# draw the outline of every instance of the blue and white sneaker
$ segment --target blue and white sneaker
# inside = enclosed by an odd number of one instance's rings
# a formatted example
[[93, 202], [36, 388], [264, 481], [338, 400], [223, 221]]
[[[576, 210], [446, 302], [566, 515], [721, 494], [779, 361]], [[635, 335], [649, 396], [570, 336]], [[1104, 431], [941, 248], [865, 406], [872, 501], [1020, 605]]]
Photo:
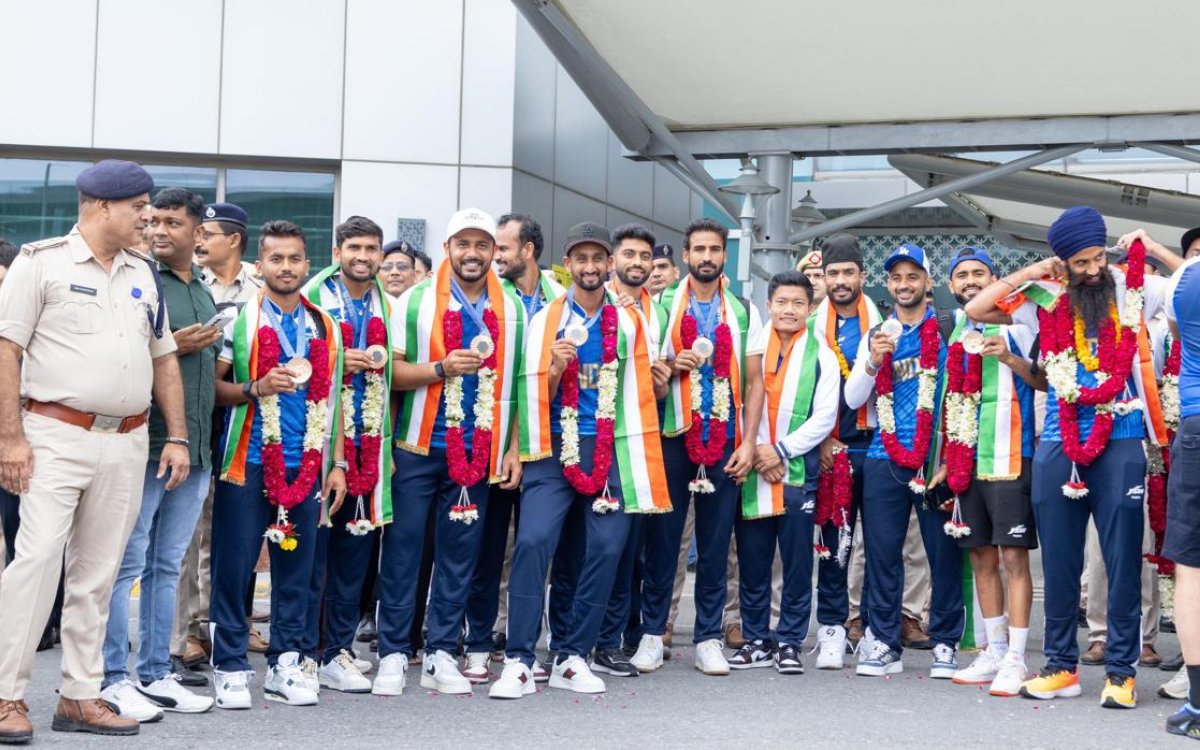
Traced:
[[955, 647], [945, 643], [937, 643], [933, 648], [933, 659], [930, 670], [930, 677], [934, 679], [952, 679], [958, 670]]
[[860, 653], [855, 673], [860, 676], [882, 676], [903, 673], [903, 664], [900, 653], [884, 642], [872, 639]]
[[1200, 739], [1200, 711], [1186, 702], [1178, 711], [1166, 720], [1166, 729], [1168, 733], [1188, 737], [1195, 739]]

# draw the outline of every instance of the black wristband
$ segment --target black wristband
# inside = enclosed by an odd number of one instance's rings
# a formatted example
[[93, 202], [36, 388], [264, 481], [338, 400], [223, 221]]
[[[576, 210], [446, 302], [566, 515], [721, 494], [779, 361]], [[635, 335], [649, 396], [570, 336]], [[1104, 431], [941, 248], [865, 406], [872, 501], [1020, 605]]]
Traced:
[[439, 380], [446, 380], [446, 374], [444, 366], [441, 360], [433, 364], [435, 373]]
[[253, 399], [252, 391], [255, 381], [251, 381], [244, 384], [242, 388], [243, 395], [249, 400]]

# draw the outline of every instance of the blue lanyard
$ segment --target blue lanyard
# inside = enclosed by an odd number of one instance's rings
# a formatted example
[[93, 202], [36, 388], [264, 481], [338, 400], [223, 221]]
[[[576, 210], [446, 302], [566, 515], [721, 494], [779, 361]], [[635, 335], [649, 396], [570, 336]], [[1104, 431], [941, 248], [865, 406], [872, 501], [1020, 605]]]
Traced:
[[271, 300], [264, 297], [263, 311], [266, 315], [272, 327], [277, 333], [283, 353], [288, 360], [295, 358], [304, 352], [308, 340], [307, 331], [303, 316], [303, 303], [299, 304], [296, 312], [289, 314], [289, 318], [296, 319], [296, 325], [295, 344], [288, 340], [283, 331], [280, 317], [282, 313]]
[[522, 300], [529, 316], [531, 317], [539, 311], [545, 305], [545, 299], [542, 293], [540, 281], [533, 294], [527, 297], [522, 294]]
[[472, 318], [478, 331], [485, 334], [490, 333], [484, 321], [484, 312], [486, 311], [488, 299], [486, 289], [477, 302], [470, 302], [456, 280], [452, 276], [451, 280], [451, 292], [453, 297], [459, 304], [464, 312]]
[[[608, 304], [607, 295], [603, 300], [596, 313], [589, 317], [585, 314], [577, 314], [575, 310], [577, 306], [574, 296], [574, 287], [567, 291], [567, 302], [569, 313], [567, 321], [565, 325], [569, 325], [571, 321], [576, 317], [582, 318], [584, 327], [590, 332], [590, 331], [598, 321], [604, 308]], [[582, 306], [578, 309], [582, 310]]]
[[355, 334], [355, 349], [366, 349], [367, 329], [366, 321], [371, 317], [370, 312], [372, 301], [372, 293], [369, 287], [362, 300], [361, 310], [350, 297], [348, 290], [340, 277], [336, 281], [336, 287], [342, 303], [343, 317], [350, 323]]
[[715, 336], [715, 329], [718, 323], [722, 302], [719, 289], [713, 299], [707, 315], [700, 315], [698, 302], [693, 294], [689, 292], [689, 311], [697, 321], [700, 334], [710, 338]]

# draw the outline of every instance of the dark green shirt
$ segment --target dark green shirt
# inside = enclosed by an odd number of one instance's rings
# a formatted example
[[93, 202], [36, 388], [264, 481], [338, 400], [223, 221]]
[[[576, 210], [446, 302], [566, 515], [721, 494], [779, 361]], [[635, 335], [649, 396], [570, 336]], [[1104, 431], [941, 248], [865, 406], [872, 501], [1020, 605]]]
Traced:
[[[219, 338], [212, 346], [178, 358], [182, 379], [191, 465], [201, 467], [206, 470], [211, 467], [212, 415], [215, 403], [215, 364], [222, 344]], [[165, 265], [160, 264], [162, 291], [172, 332], [194, 325], [207, 323], [217, 312], [211, 293], [201, 277], [202, 270], [193, 264], [191, 281], [185, 282]], [[156, 402], [151, 407], [149, 426], [149, 461], [159, 461], [162, 448], [166, 443], [167, 432], [164, 417]]]

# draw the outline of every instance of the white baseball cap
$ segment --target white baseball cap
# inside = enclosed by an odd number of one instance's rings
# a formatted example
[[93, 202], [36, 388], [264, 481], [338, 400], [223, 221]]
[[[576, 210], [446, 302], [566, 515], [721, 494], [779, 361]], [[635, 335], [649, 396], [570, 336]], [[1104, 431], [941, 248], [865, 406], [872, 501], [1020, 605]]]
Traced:
[[497, 230], [496, 223], [492, 216], [478, 208], [465, 208], [456, 212], [451, 216], [447, 228], [446, 236], [448, 240], [464, 230], [473, 229], [483, 231], [494, 240]]

